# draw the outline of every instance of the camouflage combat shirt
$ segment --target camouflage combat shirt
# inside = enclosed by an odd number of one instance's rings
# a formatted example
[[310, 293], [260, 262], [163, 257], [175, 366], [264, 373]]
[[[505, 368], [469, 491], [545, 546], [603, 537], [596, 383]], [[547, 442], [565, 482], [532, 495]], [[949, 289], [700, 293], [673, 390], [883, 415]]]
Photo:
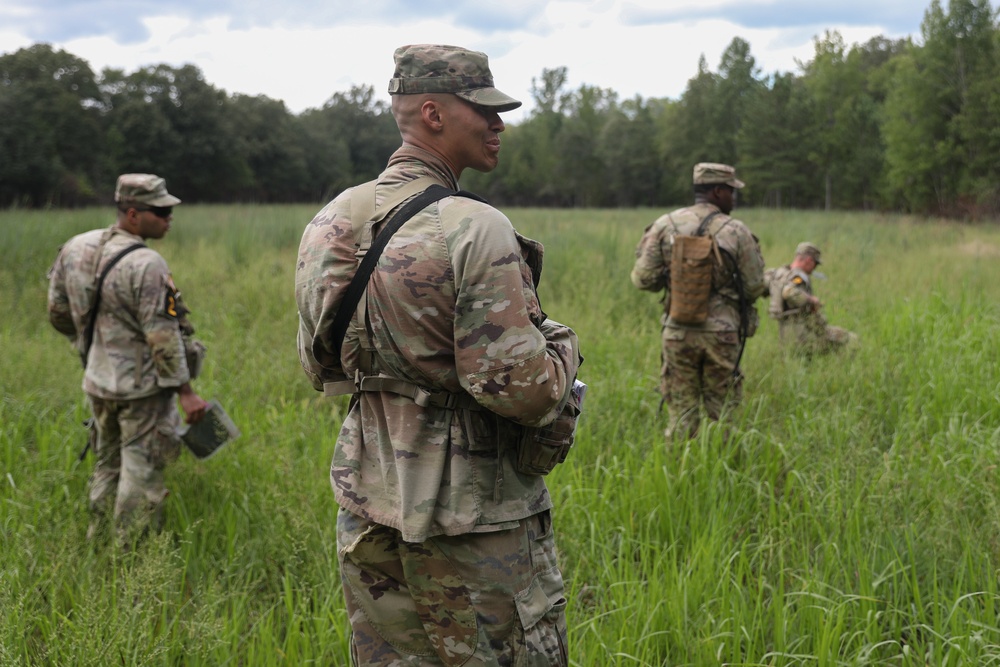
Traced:
[[[709, 223], [705, 234], [714, 236], [719, 247], [728, 251], [735, 260], [742, 279], [744, 295], [749, 305], [765, 292], [764, 262], [757, 240], [743, 222], [720, 212], [717, 207], [708, 203], [699, 203], [660, 217], [647, 228], [636, 250], [636, 260], [630, 276], [633, 284], [641, 290], [657, 291], [668, 287], [669, 268], [674, 235], [694, 235], [703, 219], [714, 212], [719, 212]], [[726, 269], [717, 265], [713, 270], [712, 284], [707, 321], [702, 325], [689, 325], [677, 323], [665, 315], [665, 327], [709, 331], [737, 331], [739, 324], [739, 297], [733, 278]], [[756, 310], [750, 307], [751, 330], [756, 330]], [[665, 304], [665, 313], [669, 313], [669, 289]]]
[[[331, 468], [331, 481], [337, 502], [352, 513], [401, 531], [404, 541], [421, 541], [433, 536], [504, 529], [553, 505], [542, 478], [520, 475], [513, 467], [512, 453], [523, 428], [552, 422], [567, 399], [580, 360], [576, 336], [569, 328], [544, 318], [533, 286], [541, 268], [541, 245], [517, 235], [508, 218], [490, 205], [462, 197], [447, 197], [416, 214], [394, 235], [382, 255], [366, 290], [367, 323], [380, 372], [433, 390], [472, 395], [479, 410], [421, 407], [412, 400], [389, 392], [361, 392], [353, 402], [340, 431]], [[296, 271], [296, 297], [300, 321], [298, 344], [300, 361], [316, 389], [326, 382], [355, 376], [360, 349], [357, 312], [342, 347], [342, 367], [331, 360], [328, 337], [336, 309], [357, 266], [351, 217], [353, 188], [338, 196], [309, 223], [302, 237]], [[376, 182], [375, 202], [383, 202], [416, 179], [457, 189], [457, 178], [443, 162], [425, 150], [403, 144]]]
[[825, 316], [821, 312], [810, 305], [809, 298], [813, 294], [810, 275], [804, 271], [785, 265], [775, 270], [770, 286], [772, 297], [771, 315], [778, 319], [781, 333], [783, 339], [796, 340], [802, 344], [817, 344], [826, 339], [827, 323]]
[[[178, 387], [190, 380], [181, 328], [186, 310], [181, 302], [165, 260], [154, 250], [144, 247], [127, 255], [116, 264], [105, 279], [83, 380], [83, 390], [89, 394], [108, 400], [130, 400], [150, 396], [164, 389]], [[78, 351], [83, 352], [83, 337], [92, 304], [97, 277], [112, 258], [128, 246], [144, 243], [142, 238], [113, 226], [107, 229], [93, 230], [73, 237], [61, 248], [49, 274], [48, 311], [51, 324], [72, 340]]]

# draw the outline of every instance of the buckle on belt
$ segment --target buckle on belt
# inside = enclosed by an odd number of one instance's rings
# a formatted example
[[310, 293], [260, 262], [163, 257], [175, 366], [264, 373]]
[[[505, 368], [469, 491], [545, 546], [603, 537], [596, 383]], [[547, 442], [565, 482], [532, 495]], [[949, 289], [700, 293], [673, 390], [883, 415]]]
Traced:
[[431, 392], [421, 387], [417, 387], [412, 398], [417, 405], [424, 408], [431, 407], [450, 409], [455, 409], [457, 406], [459, 395], [447, 392]]

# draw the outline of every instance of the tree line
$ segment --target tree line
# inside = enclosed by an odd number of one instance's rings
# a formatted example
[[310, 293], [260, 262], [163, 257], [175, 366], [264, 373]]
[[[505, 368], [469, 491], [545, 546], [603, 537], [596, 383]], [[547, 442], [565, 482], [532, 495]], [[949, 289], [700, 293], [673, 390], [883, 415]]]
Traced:
[[[679, 99], [620, 99], [614, 90], [586, 85], [569, 91], [566, 67], [544, 69], [532, 86], [533, 110], [523, 121], [506, 127], [500, 165], [494, 173], [463, 175], [463, 186], [502, 204], [569, 207], [665, 206], [690, 200], [691, 167], [700, 160], [734, 163], [748, 186], [740, 194], [740, 205], [810, 208], [890, 210], [972, 219], [1000, 216], [1000, 27], [989, 0], [933, 0], [923, 16], [920, 40], [879, 38], [848, 46], [834, 30], [814, 39], [815, 55], [795, 73], [762, 74], [745, 39], [733, 38], [714, 72], [703, 57]], [[0, 206], [76, 206], [107, 202], [117, 173], [150, 171], [167, 177], [171, 189], [190, 202], [322, 202], [349, 186], [376, 176], [401, 140], [387, 104], [376, 99], [372, 85], [335, 93], [322, 107], [293, 115], [279, 99], [227, 93], [206, 82], [197, 66], [149, 66], [129, 74], [109, 67], [96, 76], [86, 61], [43, 43], [0, 56], [0, 184]]]

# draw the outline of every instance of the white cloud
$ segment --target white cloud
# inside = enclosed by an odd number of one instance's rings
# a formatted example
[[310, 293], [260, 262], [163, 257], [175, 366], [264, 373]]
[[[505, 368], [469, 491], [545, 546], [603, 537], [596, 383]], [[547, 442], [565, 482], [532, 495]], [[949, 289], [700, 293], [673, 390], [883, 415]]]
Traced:
[[[670, 1], [669, 11], [689, 17], [669, 22], [627, 22], [628, 12], [654, 12], [663, 7], [661, 0], [549, 0], [542, 8], [530, 0], [519, 0], [502, 24], [490, 25], [489, 14], [473, 3], [451, 5], [451, 20], [375, 19], [376, 8], [398, 6], [391, 2], [376, 4], [363, 14], [353, 16], [349, 24], [320, 23], [299, 28], [284, 20], [264, 27], [252, 16], [221, 18], [216, 5], [213, 17], [199, 19], [184, 15], [162, 15], [168, 5], [152, 5], [161, 15], [142, 18], [137, 40], [125, 45], [109, 35], [75, 38], [53, 44], [87, 61], [97, 73], [107, 66], [134, 72], [139, 67], [164, 63], [175, 67], [190, 63], [201, 69], [207, 82], [230, 93], [261, 94], [284, 101], [293, 113], [320, 106], [336, 92], [345, 92], [353, 85], [372, 85], [379, 99], [389, 100], [385, 89], [392, 72], [392, 50], [403, 44], [425, 42], [458, 44], [488, 52], [498, 87], [525, 102], [524, 108], [505, 117], [515, 122], [531, 109], [531, 82], [544, 68], [567, 67], [571, 91], [584, 84], [615, 90], [621, 98], [678, 97], [696, 71], [701, 53], [714, 70], [724, 50], [735, 37], [746, 39], [762, 73], [796, 70], [796, 60], [809, 61], [813, 54], [812, 37], [827, 27], [839, 30], [849, 45], [882, 34], [898, 37], [874, 21], [867, 25], [859, 2], [852, 23], [814, 28], [795, 20], [792, 27], [749, 28], [727, 19], [731, 0], [715, 0], [715, 5], [689, 0]], [[9, 27], [0, 29], [0, 51], [9, 52], [35, 42]], [[302, 0], [285, 0], [282, 14], [291, 17]], [[760, 0], [758, 4], [778, 15], [779, 0]], [[917, 23], [925, 8], [913, 6]], [[4, 11], [11, 17], [17, 10], [16, 3]]]

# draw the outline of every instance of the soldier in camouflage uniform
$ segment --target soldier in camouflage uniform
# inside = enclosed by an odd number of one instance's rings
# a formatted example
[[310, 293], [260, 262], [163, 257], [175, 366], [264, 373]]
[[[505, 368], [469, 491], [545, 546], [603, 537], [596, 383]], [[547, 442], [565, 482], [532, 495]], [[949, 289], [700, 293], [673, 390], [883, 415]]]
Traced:
[[821, 263], [821, 253], [818, 247], [808, 241], [798, 244], [793, 262], [768, 272], [771, 298], [769, 314], [779, 321], [780, 340], [795, 351], [806, 356], [855, 347], [859, 341], [857, 334], [836, 326], [829, 325], [820, 310], [823, 303], [812, 293], [811, 279], [814, 271]]
[[403, 143], [376, 181], [346, 190], [316, 215], [303, 232], [296, 273], [300, 360], [314, 387], [328, 394], [353, 393], [331, 464], [331, 481], [338, 505], [338, 557], [352, 632], [352, 660], [361, 665], [567, 665], [564, 585], [557, 562], [550, 511], [553, 504], [542, 477], [520, 473], [515, 452], [527, 433], [554, 420], [568, 399], [580, 360], [575, 332], [545, 317], [534, 290], [541, 270], [542, 245], [519, 235], [501, 212], [481, 201], [451, 195], [423, 209], [397, 231], [381, 255], [342, 346], [333, 350], [330, 328], [358, 262], [356, 254], [404, 202], [434, 183], [455, 189], [465, 168], [486, 172], [496, 168], [504, 124], [498, 114], [521, 105], [494, 87], [486, 54], [451, 46], [414, 45], [398, 48], [389, 93]]
[[[696, 203], [660, 217], [647, 228], [636, 250], [636, 261], [631, 273], [631, 281], [639, 289], [651, 291], [666, 290], [662, 337], [661, 392], [670, 412], [666, 437], [693, 437], [699, 429], [701, 407], [711, 420], [719, 420], [725, 409], [739, 403], [742, 395], [742, 375], [737, 366], [744, 341], [740, 340], [741, 316], [745, 318], [745, 337], [755, 334], [758, 322], [754, 301], [764, 293], [763, 260], [757, 240], [743, 222], [729, 216], [736, 199], [736, 190], [744, 186], [731, 166], [715, 163], [699, 163], [694, 167], [693, 178]], [[680, 235], [694, 235], [706, 219], [705, 235], [712, 237], [721, 254], [712, 271], [707, 321], [698, 325], [683, 324], [670, 317], [670, 266], [674, 239]]]
[[[172, 207], [181, 201], [167, 192], [164, 179], [150, 174], [123, 174], [118, 180], [115, 195], [118, 216], [114, 225], [75, 236], [62, 246], [49, 273], [48, 311], [51, 324], [73, 342], [85, 365], [83, 388], [94, 411], [91, 442], [97, 461], [89, 483], [89, 506], [92, 516], [87, 538], [93, 538], [113, 515], [120, 544], [127, 546], [150, 527], [162, 527], [164, 501], [168, 493], [163, 477], [164, 466], [179, 455], [180, 441], [176, 431], [179, 421], [175, 395], [191, 424], [201, 419], [207, 406], [188, 382], [199, 369], [204, 347], [193, 338], [186, 310], [163, 258], [144, 244], [147, 238], [161, 239], [171, 227]], [[111, 265], [104, 281], [90, 342], [86, 333], [95, 299], [95, 288], [100, 274]], [[115, 264], [110, 263], [125, 249], [136, 246]]]

